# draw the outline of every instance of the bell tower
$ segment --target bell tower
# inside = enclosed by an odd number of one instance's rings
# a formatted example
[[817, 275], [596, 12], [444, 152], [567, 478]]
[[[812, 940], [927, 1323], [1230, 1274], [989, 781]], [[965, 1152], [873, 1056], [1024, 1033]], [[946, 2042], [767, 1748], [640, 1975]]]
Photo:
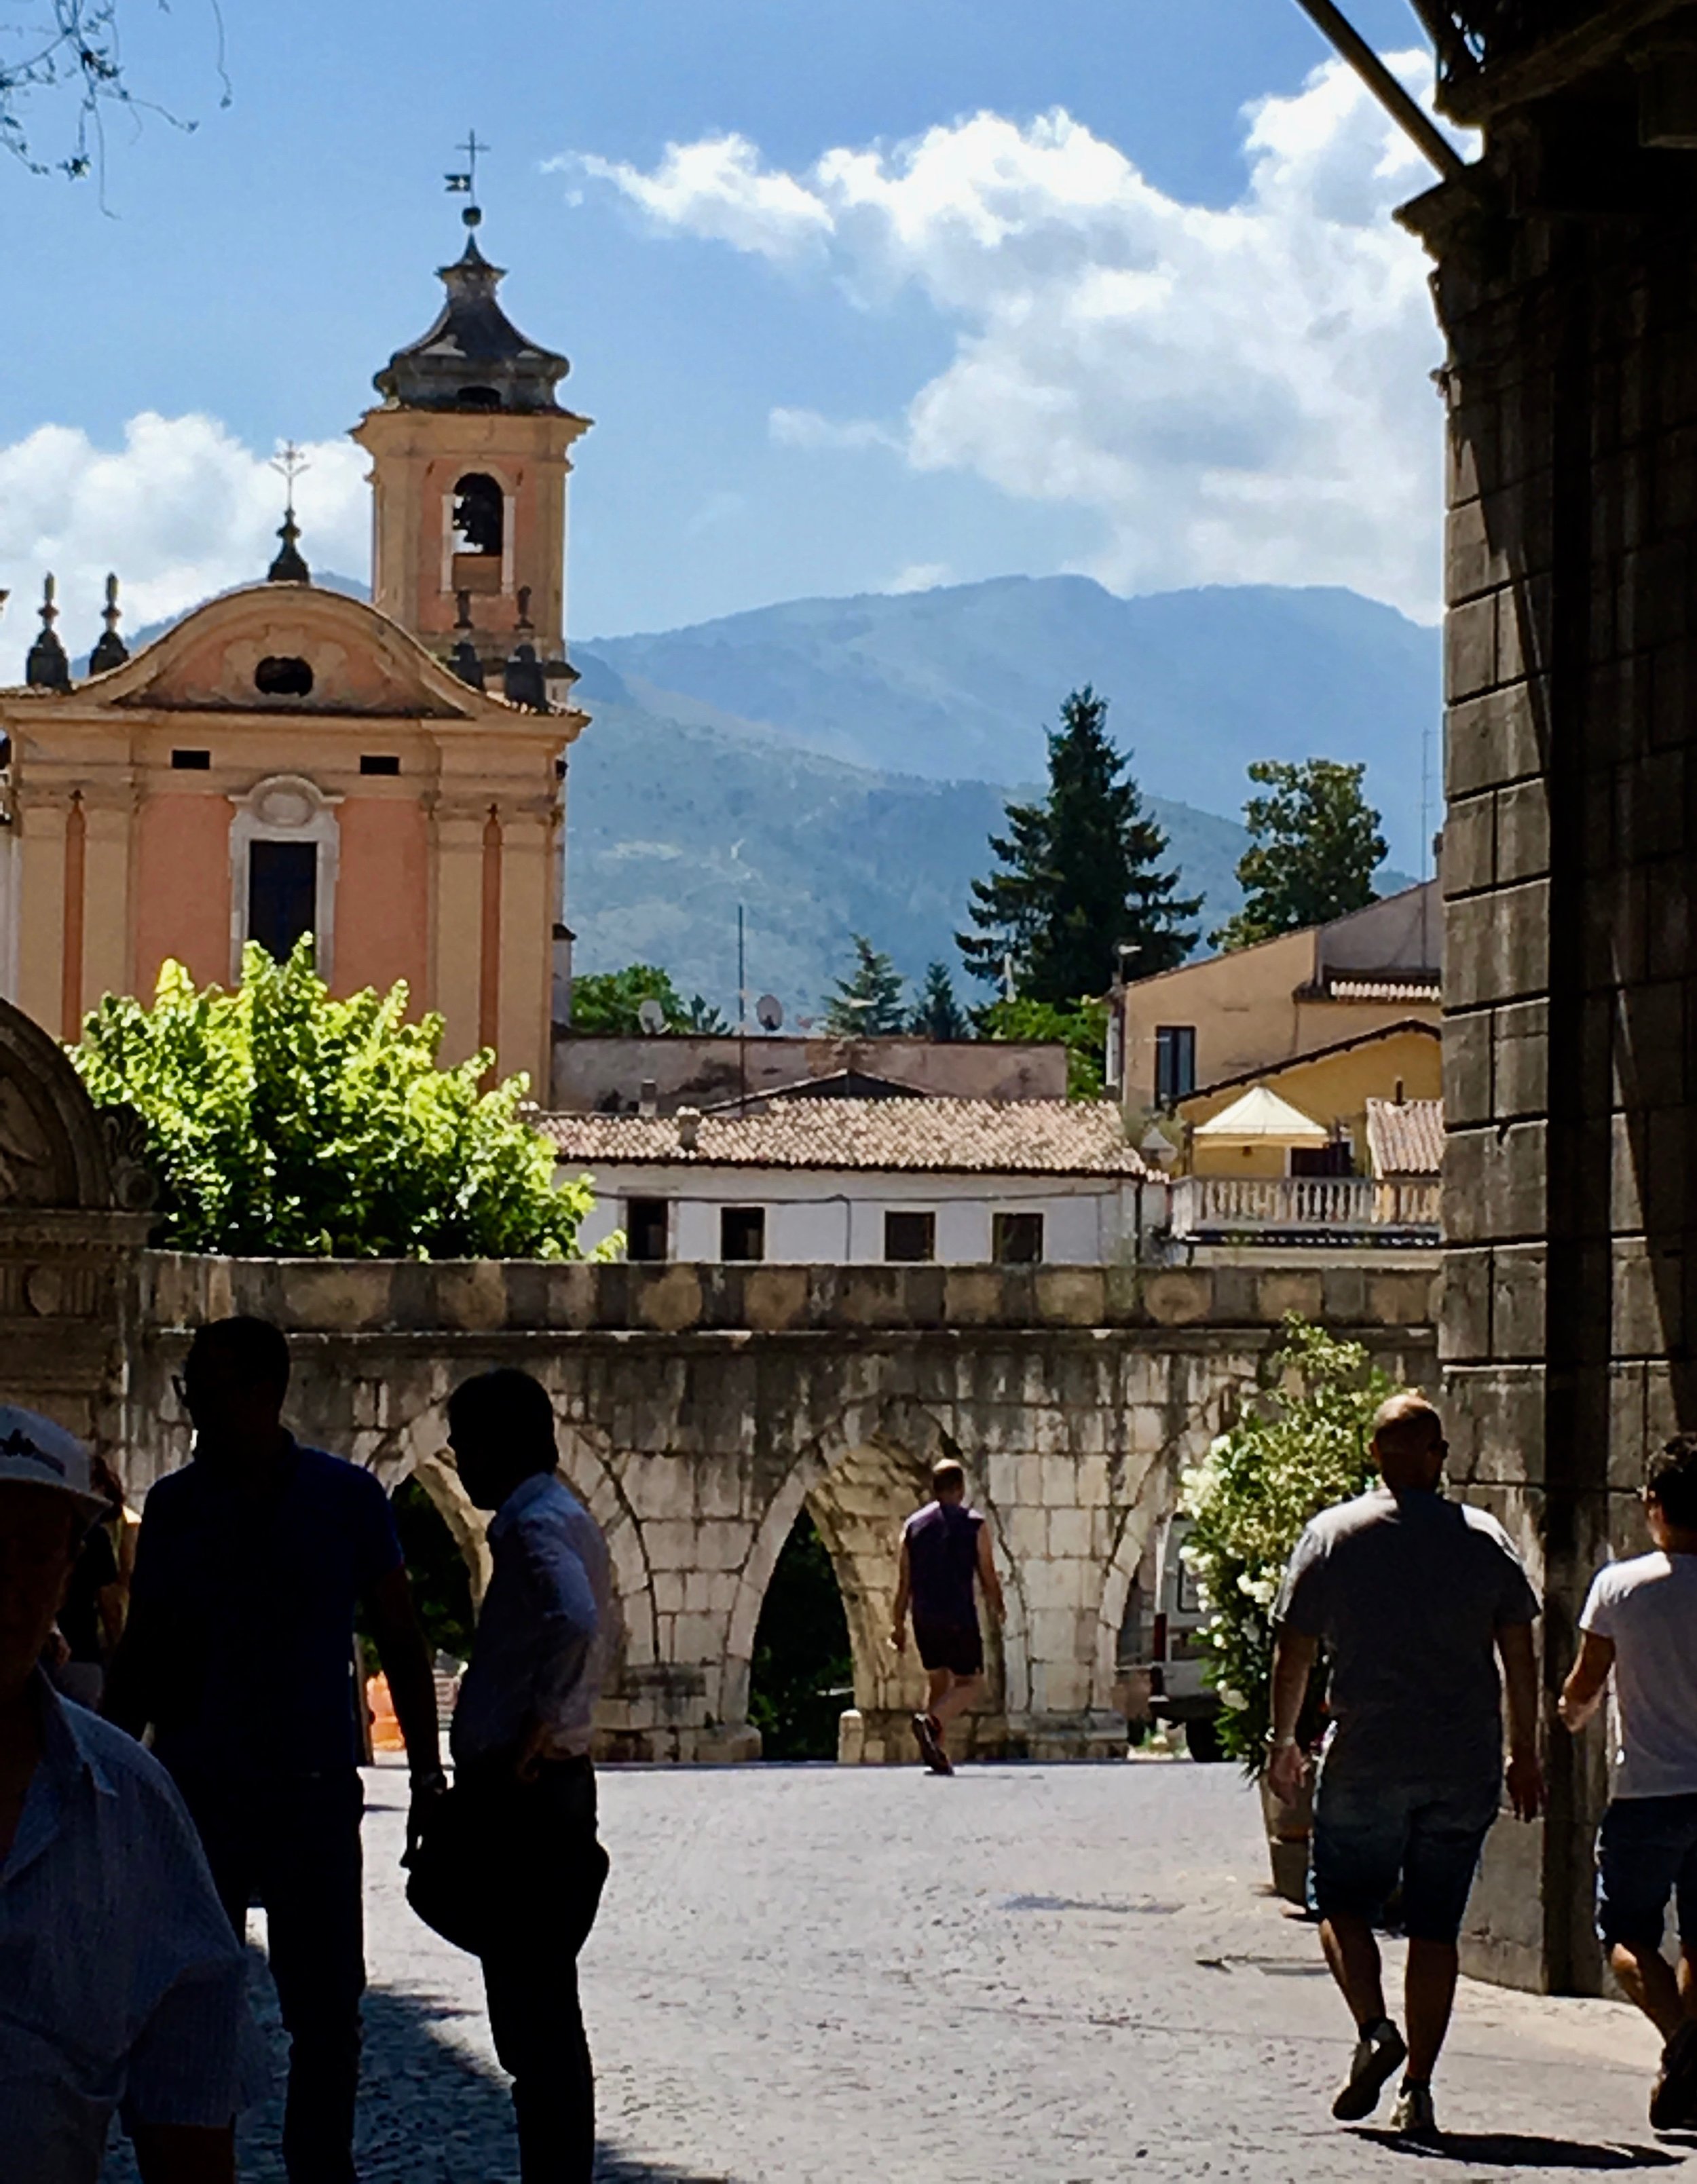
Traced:
[[[373, 603], [466, 678], [500, 690], [516, 660], [528, 662], [533, 687], [522, 692], [529, 702], [565, 704], [574, 675], [564, 656], [566, 507], [570, 448], [591, 422], [561, 405], [555, 390], [570, 367], [566, 359], [532, 343], [511, 324], [496, 298], [504, 271], [484, 258], [472, 231], [461, 258], [438, 272], [448, 294], [436, 320], [421, 338], [395, 353], [373, 382], [383, 400], [364, 415], [352, 435], [371, 455], [374, 495]], [[483, 216], [474, 203], [461, 216], [473, 231]]]

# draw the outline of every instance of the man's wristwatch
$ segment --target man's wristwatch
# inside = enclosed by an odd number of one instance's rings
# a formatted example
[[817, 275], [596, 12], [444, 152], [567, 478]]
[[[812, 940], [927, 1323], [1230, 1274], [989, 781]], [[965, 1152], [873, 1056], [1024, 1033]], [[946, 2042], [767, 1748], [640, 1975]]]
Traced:
[[1267, 1732], [1266, 1743], [1269, 1749], [1274, 1751], [1294, 1747], [1298, 1741], [1294, 1735], [1281, 1736], [1270, 1730]]

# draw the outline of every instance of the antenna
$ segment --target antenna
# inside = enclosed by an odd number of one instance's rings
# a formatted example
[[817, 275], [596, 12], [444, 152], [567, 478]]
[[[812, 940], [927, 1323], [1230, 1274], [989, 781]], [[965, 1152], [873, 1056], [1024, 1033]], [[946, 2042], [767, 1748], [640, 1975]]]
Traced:
[[756, 1005], [756, 1017], [762, 1028], [768, 1033], [775, 1033], [780, 1029], [785, 1018], [783, 1006], [777, 997], [768, 993], [762, 995]]
[[640, 1003], [638, 1011], [638, 1021], [643, 1032], [650, 1036], [660, 1034], [665, 1029], [666, 1017], [663, 1005], [656, 999], [649, 996]]

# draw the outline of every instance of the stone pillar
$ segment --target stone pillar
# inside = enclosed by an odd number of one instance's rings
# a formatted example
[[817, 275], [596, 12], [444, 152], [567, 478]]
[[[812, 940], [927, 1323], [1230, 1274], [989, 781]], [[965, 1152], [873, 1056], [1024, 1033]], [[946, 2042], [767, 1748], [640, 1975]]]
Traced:
[[1601, 1736], [1575, 1743], [1554, 1720], [1553, 1696], [1572, 1658], [1577, 1610], [1598, 1563], [1645, 1544], [1634, 1499], [1648, 1447], [1697, 1418], [1690, 1343], [1697, 987], [1691, 861], [1697, 804], [1697, 662], [1691, 624], [1697, 507], [1697, 212], [1682, 155], [1639, 151], [1630, 127], [1586, 108], [1582, 161], [1563, 98], [1522, 107], [1491, 142], [1484, 197], [1448, 185], [1408, 209], [1438, 260], [1435, 293], [1450, 347], [1447, 671], [1445, 1220], [1449, 1246], [1443, 1334], [1456, 1470], [1481, 1485], [1527, 1546], [1547, 1594], [1543, 1638], [1551, 1812], [1542, 1829], [1498, 1828], [1477, 1903], [1472, 1967], [1525, 1986], [1595, 1992], [1602, 1970], [1590, 1930], [1591, 1834], [1605, 1790]]

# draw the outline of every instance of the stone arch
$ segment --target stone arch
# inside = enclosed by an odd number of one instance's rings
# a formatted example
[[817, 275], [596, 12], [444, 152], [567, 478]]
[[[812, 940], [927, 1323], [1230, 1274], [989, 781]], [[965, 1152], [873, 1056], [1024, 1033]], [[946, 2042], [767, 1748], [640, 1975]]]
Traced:
[[10, 1003], [0, 1001], [0, 1209], [42, 1208], [145, 1212], [154, 1202], [154, 1184], [142, 1158], [142, 1136], [137, 1119], [126, 1110], [98, 1111], [64, 1050], [42, 1028]]

